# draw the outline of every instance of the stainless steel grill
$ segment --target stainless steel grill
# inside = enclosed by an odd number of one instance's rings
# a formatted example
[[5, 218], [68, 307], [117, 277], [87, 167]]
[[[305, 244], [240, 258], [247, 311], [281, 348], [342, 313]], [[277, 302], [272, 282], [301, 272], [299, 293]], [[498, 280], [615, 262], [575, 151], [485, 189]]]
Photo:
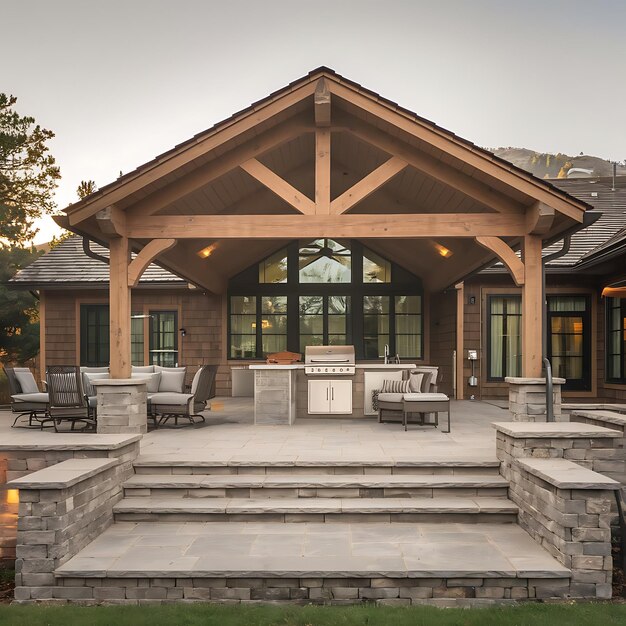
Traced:
[[305, 375], [354, 375], [355, 371], [355, 355], [354, 346], [307, 346], [305, 350]]

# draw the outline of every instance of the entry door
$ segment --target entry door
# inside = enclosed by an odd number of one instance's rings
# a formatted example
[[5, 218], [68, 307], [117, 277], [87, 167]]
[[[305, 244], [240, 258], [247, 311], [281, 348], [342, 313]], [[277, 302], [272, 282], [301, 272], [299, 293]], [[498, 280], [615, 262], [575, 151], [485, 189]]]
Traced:
[[548, 296], [548, 327], [549, 331], [548, 356], [551, 362], [554, 377], [561, 377], [566, 379], [565, 390], [591, 390], [591, 353], [590, 304], [588, 298], [584, 296]]

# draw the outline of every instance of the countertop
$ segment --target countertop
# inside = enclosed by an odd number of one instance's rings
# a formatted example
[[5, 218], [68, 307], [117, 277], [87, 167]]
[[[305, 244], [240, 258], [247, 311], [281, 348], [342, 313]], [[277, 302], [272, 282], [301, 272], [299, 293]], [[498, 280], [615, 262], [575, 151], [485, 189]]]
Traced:
[[[418, 366], [414, 363], [387, 364], [379, 363], [381, 364], [371, 363], [360, 364], [356, 363], [356, 369], [379, 369], [383, 370], [388, 369], [394, 370], [403, 369], [412, 369]], [[303, 369], [306, 365], [303, 363], [299, 363], [287, 365], [275, 364], [268, 364], [264, 363], [262, 364], [251, 364], [247, 367], [252, 370], [261, 369], [279, 369], [283, 370], [296, 369]]]

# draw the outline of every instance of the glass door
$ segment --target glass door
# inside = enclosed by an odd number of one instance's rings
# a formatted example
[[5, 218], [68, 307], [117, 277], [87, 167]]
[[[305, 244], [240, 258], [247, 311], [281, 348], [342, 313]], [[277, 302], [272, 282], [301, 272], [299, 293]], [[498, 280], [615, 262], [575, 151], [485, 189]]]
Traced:
[[565, 378], [564, 390], [591, 390], [591, 355], [589, 303], [588, 298], [584, 296], [548, 296], [548, 357], [551, 361], [553, 376]]

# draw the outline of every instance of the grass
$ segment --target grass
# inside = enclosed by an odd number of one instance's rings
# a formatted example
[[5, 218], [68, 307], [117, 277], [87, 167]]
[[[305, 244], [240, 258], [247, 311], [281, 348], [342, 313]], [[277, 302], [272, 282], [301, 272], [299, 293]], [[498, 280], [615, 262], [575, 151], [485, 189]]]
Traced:
[[0, 607], [0, 624], [15, 626], [126, 626], [154, 626], [161, 624], [176, 626], [365, 626], [505, 626], [557, 626], [562, 624], [569, 626], [608, 626], [626, 623], [626, 604], [595, 604], [591, 603], [545, 604], [531, 603], [512, 607], [495, 607], [482, 609], [439, 609], [431, 607], [419, 607], [399, 608], [368, 606], [341, 607], [307, 606], [232, 606], [201, 604], [179, 604], [159, 606], [80, 607], [13, 606]]

